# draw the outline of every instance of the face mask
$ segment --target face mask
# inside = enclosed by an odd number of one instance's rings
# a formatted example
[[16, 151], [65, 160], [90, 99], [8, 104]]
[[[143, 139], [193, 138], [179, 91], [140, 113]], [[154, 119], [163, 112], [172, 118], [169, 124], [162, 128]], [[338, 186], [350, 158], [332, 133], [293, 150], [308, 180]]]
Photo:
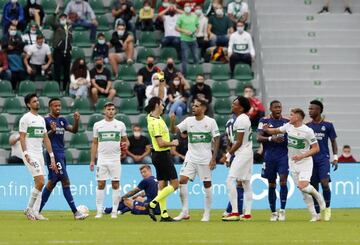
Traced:
[[174, 80], [173, 83], [176, 87], [177, 86], [180, 84], [180, 80]]
[[60, 19], [60, 24], [64, 26], [65, 24], [66, 26], [66, 19]]
[[185, 7], [184, 9], [185, 13], [190, 13], [191, 11], [191, 7]]
[[147, 11], [150, 10], [150, 6], [145, 6], [144, 9], [145, 10]]
[[15, 36], [17, 32], [18, 31], [12, 30], [9, 31], [10, 36]]
[[117, 31], [118, 36], [121, 36], [119, 37], [123, 36], [124, 32], [125, 31]]
[[153, 84], [156, 86], [158, 86], [160, 82], [157, 78], [156, 80], [153, 80]]
[[37, 44], [36, 43], [36, 47], [39, 49], [43, 48], [42, 47], [42, 43], [41, 45]]
[[241, 3], [243, 1], [241, 0], [235, 0], [236, 3]]
[[31, 5], [32, 4], [35, 4], [36, 2], [36, 0], [30, 0]]
[[195, 12], [196, 15], [201, 16], [203, 12], [202, 11], [201, 9], [196, 9]]
[[32, 34], [36, 34], [36, 30], [30, 30], [31, 35]]
[[168, 69], [173, 69], [174, 65], [173, 63], [168, 63], [170, 64], [167, 64]]
[[141, 136], [141, 132], [137, 131], [133, 132], [134, 137], [138, 138], [139, 137]]
[[75, 0], [76, 3], [81, 3], [83, 1], [81, 0]]
[[17, 0], [11, 0], [12, 3], [17, 3]]
[[166, 8], [170, 6], [170, 4], [166, 2], [161, 5]]
[[342, 155], [346, 158], [350, 157], [351, 155], [351, 153], [343, 153]]
[[224, 13], [222, 9], [216, 9], [215, 13], [217, 14], [215, 15], [222, 16], [223, 16]]
[[104, 66], [101, 64], [97, 64], [95, 65], [96, 69], [100, 69], [99, 70]]
[[148, 68], [151, 68], [155, 65], [153, 63], [149, 63], [147, 64]]
[[237, 30], [237, 32], [241, 34], [244, 30], [244, 27], [239, 27], [238, 25]]
[[100, 40], [99, 38], [98, 43], [101, 45], [105, 44], [105, 40], [101, 39]]

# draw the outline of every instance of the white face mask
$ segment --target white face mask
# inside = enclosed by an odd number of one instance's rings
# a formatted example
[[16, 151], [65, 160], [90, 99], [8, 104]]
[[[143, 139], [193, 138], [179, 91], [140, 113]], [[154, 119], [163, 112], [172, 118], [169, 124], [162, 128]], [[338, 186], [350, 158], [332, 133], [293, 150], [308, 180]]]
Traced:
[[165, 2], [161, 5], [166, 8], [170, 6], [171, 5], [167, 2]]
[[31, 35], [32, 34], [36, 34], [36, 30], [30, 30]]
[[351, 155], [351, 153], [343, 153], [342, 155], [346, 158], [350, 157]]
[[31, 5], [32, 4], [35, 4], [36, 2], [36, 0], [30, 0]]
[[66, 25], [66, 19], [60, 19], [60, 21], [59, 21], [61, 25]]
[[118, 30], [117, 32], [118, 36], [122, 37], [124, 33], [124, 31], [120, 31]]
[[215, 10], [216, 15], [221, 16], [223, 16], [224, 12], [223, 13], [223, 9], [216, 9], [216, 12]]
[[241, 0], [235, 0], [236, 3], [241, 3], [243, 1]]
[[188, 6], [184, 8], [185, 13], [191, 13], [191, 7]]
[[145, 6], [144, 9], [145, 10], [147, 11], [151, 9], [150, 6]]
[[138, 138], [139, 137], [141, 136], [141, 132], [137, 131], [133, 132], [134, 137]]
[[11, 0], [12, 3], [17, 3], [17, 0]]
[[176, 87], [177, 86], [180, 84], [180, 80], [174, 80], [173, 83]]
[[195, 12], [196, 15], [201, 16], [203, 13], [201, 9], [196, 9]]
[[99, 38], [98, 43], [101, 45], [105, 44], [105, 40], [101, 39], [100, 40]]
[[39, 49], [43, 48], [42, 47], [42, 43], [41, 45], [37, 44], [36, 43], [36, 47]]
[[161, 82], [157, 79], [155, 80], [153, 80], [153, 85], [158, 86], [160, 83]]
[[237, 32], [241, 34], [242, 32], [243, 34], [244, 28], [245, 27], [239, 27], [238, 25], [237, 30]]
[[9, 31], [10, 36], [15, 36], [17, 32], [18, 31], [12, 30]]

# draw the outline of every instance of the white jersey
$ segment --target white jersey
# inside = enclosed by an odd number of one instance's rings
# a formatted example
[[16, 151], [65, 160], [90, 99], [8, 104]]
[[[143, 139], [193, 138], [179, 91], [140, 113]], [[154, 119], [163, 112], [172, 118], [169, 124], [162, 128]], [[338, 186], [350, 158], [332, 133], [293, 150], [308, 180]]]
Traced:
[[181, 132], [187, 131], [188, 135], [188, 150], [185, 157], [185, 161], [188, 161], [197, 164], [201, 164], [208, 165], [212, 157], [212, 139], [220, 135], [219, 131], [218, 126], [215, 120], [207, 116], [205, 116], [202, 120], [198, 121], [193, 115], [192, 117], [188, 117], [184, 120], [177, 126]]
[[107, 121], [104, 119], [95, 123], [93, 129], [93, 134], [94, 138], [97, 138], [98, 142], [98, 147], [97, 151], [98, 155], [98, 165], [107, 162], [111, 161], [115, 164], [119, 164], [121, 153], [120, 142], [122, 137], [126, 136], [126, 128], [124, 123], [115, 119], [111, 121]]
[[[288, 135], [288, 151], [289, 161], [291, 162], [292, 157], [296, 155], [302, 154], [308, 151], [309, 150], [311, 145], [317, 143], [317, 139], [316, 138], [313, 130], [304, 124], [299, 127], [294, 127], [292, 124], [288, 123], [278, 128], [280, 131], [284, 133], [286, 132]], [[304, 161], [312, 161], [312, 157], [308, 157], [296, 163], [300, 163]]]
[[29, 154], [40, 155], [42, 156], [43, 152], [43, 146], [42, 146], [44, 135], [47, 132], [46, 127], [45, 121], [43, 117], [39, 115], [35, 115], [30, 112], [28, 112], [22, 116], [19, 122], [19, 132], [26, 133], [26, 137], [25, 140], [27, 150]]
[[236, 31], [230, 35], [228, 49], [228, 53], [230, 57], [233, 53], [244, 54], [250, 53], [253, 58], [255, 55], [255, 51], [251, 36], [248, 32], [244, 31], [241, 34]]
[[246, 114], [243, 113], [237, 117], [233, 125], [233, 129], [230, 133], [229, 137], [231, 144], [235, 144], [237, 140], [237, 133], [244, 133], [243, 140], [241, 147], [239, 147], [234, 154], [236, 155], [241, 154], [252, 154], [252, 135], [251, 122], [249, 118]]

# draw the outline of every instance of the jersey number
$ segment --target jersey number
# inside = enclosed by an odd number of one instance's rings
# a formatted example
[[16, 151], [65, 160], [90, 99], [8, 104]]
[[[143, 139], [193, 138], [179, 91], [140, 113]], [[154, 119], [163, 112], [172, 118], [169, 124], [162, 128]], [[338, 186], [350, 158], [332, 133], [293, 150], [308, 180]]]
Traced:
[[60, 162], [58, 162], [56, 163], [58, 170], [62, 170], [62, 166]]

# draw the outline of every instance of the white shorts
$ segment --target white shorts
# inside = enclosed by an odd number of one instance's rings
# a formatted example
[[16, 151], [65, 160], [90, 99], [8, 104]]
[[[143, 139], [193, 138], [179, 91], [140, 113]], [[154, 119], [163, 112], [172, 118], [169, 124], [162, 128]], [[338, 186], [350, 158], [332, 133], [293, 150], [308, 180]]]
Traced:
[[201, 181], [211, 181], [212, 178], [210, 177], [212, 176], [210, 168], [208, 164], [198, 164], [186, 161], [185, 160], [180, 171], [180, 175], [188, 177], [192, 182], [195, 178], [197, 174], [198, 175]]
[[293, 161], [289, 161], [289, 165], [290, 171], [294, 179], [295, 184], [298, 185], [298, 182], [301, 181], [306, 181], [310, 182], [312, 175], [313, 166], [313, 162], [312, 159], [308, 160], [308, 159], [304, 160], [303, 160], [299, 163], [294, 163]]
[[230, 167], [228, 177], [235, 178], [240, 181], [245, 180], [250, 180], [252, 176], [253, 158], [253, 154], [238, 154], [234, 158]]
[[121, 171], [121, 166], [120, 162], [114, 164], [113, 162], [111, 163], [101, 163], [101, 164], [96, 166], [96, 180], [98, 181], [102, 181], [110, 179], [112, 181], [120, 181]]
[[38, 176], [45, 175], [45, 169], [44, 158], [42, 154], [41, 155], [37, 155], [29, 153], [30, 158], [32, 162], [32, 164], [28, 163], [26, 160], [25, 156], [23, 156], [23, 159], [24, 163], [33, 177]]

